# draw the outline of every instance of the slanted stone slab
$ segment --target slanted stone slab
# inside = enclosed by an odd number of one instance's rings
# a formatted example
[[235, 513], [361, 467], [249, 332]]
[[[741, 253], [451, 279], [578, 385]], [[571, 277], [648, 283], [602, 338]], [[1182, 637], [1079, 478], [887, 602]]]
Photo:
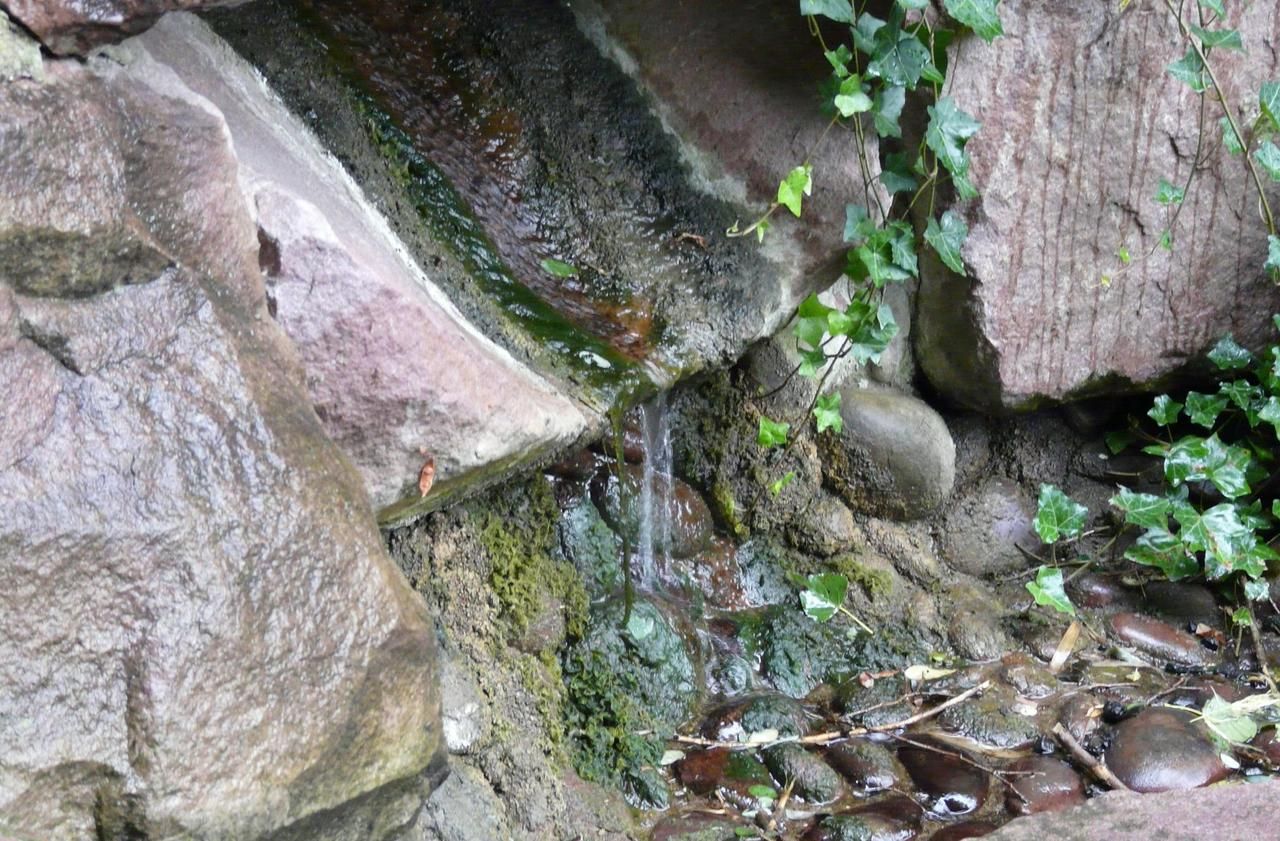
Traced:
[[588, 418], [578, 401], [565, 395], [476, 330], [421, 270], [345, 170], [227, 44], [193, 15], [171, 15], [129, 46], [141, 73], [175, 73], [189, 86], [215, 104], [227, 121], [246, 193], [255, 207], [270, 309], [298, 349], [307, 372], [306, 385], [327, 433], [358, 465], [375, 508], [404, 511], [419, 495], [419, 475], [428, 457], [435, 460], [435, 482], [472, 481], [488, 472], [512, 469], [570, 443], [587, 428]]

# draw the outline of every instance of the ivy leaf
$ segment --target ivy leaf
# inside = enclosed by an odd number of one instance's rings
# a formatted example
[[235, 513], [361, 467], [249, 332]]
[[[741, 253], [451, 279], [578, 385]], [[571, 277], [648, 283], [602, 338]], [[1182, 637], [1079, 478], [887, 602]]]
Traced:
[[1280, 148], [1270, 140], [1264, 140], [1254, 155], [1254, 159], [1274, 181], [1280, 181]]
[[842, 239], [847, 243], [859, 244], [875, 231], [875, 223], [870, 219], [866, 208], [860, 205], [848, 204], [846, 208], [846, 220]]
[[1213, 48], [1220, 47], [1233, 50], [1244, 51], [1240, 34], [1237, 30], [1229, 29], [1209, 30], [1193, 24], [1189, 28], [1200, 40], [1203, 48]]
[[833, 104], [842, 117], [847, 118], [859, 113], [870, 111], [873, 105], [871, 98], [862, 90], [861, 78], [857, 75], [852, 75], [841, 82], [838, 93], [833, 100]]
[[1196, 93], [1202, 93], [1208, 88], [1205, 80], [1204, 65], [1194, 48], [1189, 47], [1183, 58], [1167, 66], [1167, 71], [1175, 78], [1185, 83]]
[[873, 117], [874, 128], [878, 136], [900, 138], [902, 136], [899, 119], [905, 103], [905, 87], [900, 85], [888, 85], [880, 88], [876, 93], [874, 98]]
[[542, 260], [540, 264], [543, 270], [556, 277], [565, 278], [574, 277], [578, 275], [578, 269], [574, 266], [570, 264], [556, 259], [547, 258]]
[[1003, 31], [997, 9], [997, 0], [945, 0], [945, 6], [948, 13], [952, 18], [968, 27], [976, 34], [988, 42], [1003, 34]]
[[765, 447], [785, 446], [790, 427], [789, 423], [781, 422], [775, 422], [762, 415], [759, 422], [758, 439], [758, 444]]
[[769, 485], [769, 489], [771, 496], [775, 498], [795, 479], [796, 475], [794, 471], [789, 471]]
[[1239, 345], [1234, 339], [1232, 335], [1228, 334], [1218, 341], [1208, 354], [1208, 358], [1212, 361], [1219, 370], [1233, 370], [1247, 368], [1253, 361], [1253, 356], [1247, 349]]
[[1227, 398], [1219, 395], [1208, 395], [1192, 391], [1188, 393], [1186, 401], [1186, 412], [1192, 423], [1208, 429], [1212, 429], [1218, 417], [1228, 404]]
[[886, 22], [868, 13], [864, 13], [858, 17], [857, 23], [852, 32], [854, 43], [858, 50], [868, 55], [873, 55], [876, 51], [876, 42], [881, 30], [887, 26]]
[[878, 363], [883, 352], [898, 333], [898, 326], [893, 316], [892, 310], [887, 304], [881, 303], [876, 311], [874, 320], [866, 319], [862, 321], [862, 325], [852, 337], [853, 341], [849, 354], [862, 365], [872, 361]]
[[940, 223], [931, 217], [927, 223], [924, 238], [946, 265], [950, 269], [963, 277], [967, 276], [961, 253], [962, 247], [968, 236], [968, 229], [962, 218], [954, 210], [948, 210], [942, 215]]
[[912, 90], [917, 86], [925, 67], [930, 63], [930, 52], [916, 37], [900, 29], [886, 27], [878, 33], [873, 56], [867, 67], [868, 75], [881, 78], [887, 85], [901, 85]]
[[1036, 532], [1045, 544], [1054, 544], [1061, 538], [1074, 539], [1082, 533], [1088, 511], [1086, 507], [1076, 502], [1055, 486], [1042, 484], [1040, 488], [1037, 513], [1033, 524]]
[[820, 350], [828, 330], [831, 314], [836, 311], [821, 302], [816, 294], [812, 293], [802, 301], [797, 310], [796, 324], [792, 331], [801, 345], [815, 351]]
[[1223, 117], [1218, 120], [1222, 131], [1224, 147], [1232, 155], [1240, 155], [1246, 150], [1243, 143], [1233, 127], [1230, 118]]
[[886, 229], [890, 235], [889, 241], [890, 251], [894, 265], [914, 276], [918, 276], [918, 267], [914, 232], [909, 224], [900, 219], [891, 223]]
[[842, 23], [854, 23], [852, 3], [847, 0], [800, 0], [800, 14], [806, 16], [812, 15], [823, 16]]
[[1211, 580], [1215, 580], [1239, 569], [1246, 569], [1250, 564], [1249, 552], [1256, 546], [1257, 538], [1253, 531], [1241, 522], [1233, 505], [1229, 503], [1221, 503], [1201, 512], [1188, 503], [1174, 505], [1173, 515], [1181, 527], [1179, 537], [1189, 551], [1204, 553], [1205, 575]]
[[907, 10], [919, 10], [928, 6], [930, 0], [897, 0], [898, 5]]
[[1199, 6], [1208, 9], [1213, 12], [1219, 17], [1226, 17], [1226, 12], [1222, 0], [1199, 0]]
[[891, 195], [902, 192], [912, 192], [918, 187], [918, 182], [915, 176], [911, 173], [907, 155], [901, 152], [886, 154], [879, 178]]
[[835, 50], [828, 50], [824, 52], [824, 56], [832, 67], [837, 77], [843, 78], [849, 75], [847, 67], [848, 63], [852, 60], [853, 56], [847, 45], [842, 44]]
[[1121, 430], [1105, 433], [1104, 440], [1109, 451], [1113, 456], [1121, 452], [1134, 442], [1135, 436], [1133, 432], [1129, 430]]
[[1263, 267], [1274, 275], [1280, 276], [1280, 237], [1273, 235], [1268, 235], [1268, 257]]
[[954, 174], [964, 174], [968, 168], [968, 159], [963, 147], [966, 141], [978, 131], [980, 123], [957, 106], [951, 97], [941, 97], [934, 106], [927, 107], [929, 121], [925, 135], [925, 142], [947, 170]]
[[1276, 429], [1278, 438], [1280, 435], [1280, 401], [1274, 395], [1269, 397], [1258, 413], [1258, 418], [1270, 424]]
[[1037, 604], [1050, 607], [1061, 613], [1074, 616], [1076, 611], [1065, 591], [1063, 575], [1061, 570], [1055, 567], [1041, 566], [1038, 570], [1035, 580], [1029, 582], [1025, 585]]
[[811, 194], [812, 186], [812, 165], [805, 164], [794, 168], [779, 184], [777, 196], [777, 201], [789, 209], [794, 216], [799, 217], [801, 213], [802, 197]]
[[1146, 413], [1158, 424], [1166, 427], [1172, 425], [1177, 419], [1184, 405], [1174, 400], [1167, 395], [1162, 394], [1155, 398], [1153, 407]]
[[1272, 123], [1274, 130], [1280, 131], [1280, 81], [1274, 81], [1263, 84], [1260, 89], [1259, 102], [1261, 111]]
[[1201, 716], [1206, 726], [1215, 735], [1230, 744], [1245, 744], [1257, 735], [1258, 725], [1247, 712], [1222, 699], [1216, 693], [1203, 704]]
[[1251, 601], [1262, 601], [1268, 599], [1270, 595], [1270, 587], [1268, 583], [1265, 579], [1248, 579], [1244, 581], [1244, 590], [1246, 598]]
[[828, 429], [832, 429], [838, 434], [843, 430], [843, 420], [840, 413], [841, 395], [840, 391], [834, 391], [826, 395], [819, 397], [815, 403], [813, 413], [816, 419], [817, 432], [821, 433]]
[[1171, 506], [1170, 501], [1166, 498], [1122, 488], [1119, 493], [1109, 500], [1110, 504], [1125, 513], [1125, 522], [1142, 528], [1167, 530], [1168, 526], [1167, 516]]
[[1139, 537], [1133, 546], [1126, 550], [1124, 557], [1136, 563], [1160, 569], [1169, 580], [1176, 581], [1195, 575], [1200, 571], [1199, 562], [1188, 554], [1181, 540], [1165, 528], [1152, 528]]
[[807, 588], [800, 593], [802, 606], [806, 615], [818, 622], [825, 622], [832, 618], [843, 603], [848, 590], [848, 581], [845, 576], [833, 573], [808, 575]]
[[1238, 447], [1224, 444], [1216, 434], [1208, 437], [1188, 436], [1182, 438], [1169, 447], [1165, 455], [1164, 469], [1166, 481], [1175, 488], [1188, 482], [1208, 480], [1228, 499], [1234, 499], [1251, 492], [1244, 473], [1251, 460], [1248, 451]]
[[1167, 180], [1162, 178], [1159, 183], [1157, 191], [1155, 195], [1155, 201], [1162, 205], [1178, 204], [1182, 202], [1185, 197], [1185, 192], [1182, 187], [1172, 184]]

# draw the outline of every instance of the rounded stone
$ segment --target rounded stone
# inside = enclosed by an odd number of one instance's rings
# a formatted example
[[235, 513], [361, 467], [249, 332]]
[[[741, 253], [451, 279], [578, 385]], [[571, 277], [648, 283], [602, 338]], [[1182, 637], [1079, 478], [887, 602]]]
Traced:
[[1023, 653], [1013, 653], [1002, 658], [1001, 675], [1003, 681], [1024, 697], [1031, 699], [1043, 699], [1053, 694], [1057, 689], [1057, 680], [1047, 668], [1033, 661], [1031, 657]]
[[1154, 792], [1197, 788], [1224, 779], [1228, 772], [1211, 742], [1190, 725], [1184, 715], [1167, 709], [1150, 708], [1119, 724], [1105, 758], [1108, 768], [1131, 789], [1141, 792]]
[[977, 697], [947, 709], [939, 715], [939, 722], [947, 729], [984, 744], [1000, 748], [1014, 748], [1027, 744], [1039, 734], [1035, 721], [1013, 711], [1018, 697], [1007, 688], [996, 686]]
[[942, 530], [942, 553], [949, 565], [958, 570], [977, 576], [997, 575], [1024, 569], [1030, 563], [1019, 547], [1030, 550], [1038, 546], [1039, 541], [1034, 531], [1033, 522], [1036, 512], [1035, 499], [1015, 482], [1003, 477], [988, 477], [956, 501], [947, 513]]
[[907, 745], [898, 750], [898, 758], [907, 771], [930, 811], [940, 817], [952, 817], [972, 813], [981, 808], [986, 799], [989, 788], [989, 776], [986, 772], [963, 760], [954, 748], [926, 737], [917, 737], [912, 740], [920, 745]]
[[1013, 814], [1023, 815], [1060, 810], [1084, 802], [1084, 780], [1066, 763], [1050, 756], [1036, 755], [1017, 760], [1008, 770], [1014, 772], [1009, 778], [1006, 800], [1006, 805]]
[[793, 698], [777, 693], [763, 693], [730, 702], [712, 711], [705, 720], [702, 730], [705, 737], [721, 741], [736, 741], [765, 730], [775, 730], [781, 737], [793, 737], [803, 735], [807, 730], [807, 721], [803, 706]]
[[941, 828], [930, 837], [930, 841], [963, 841], [967, 839], [978, 838], [991, 834], [998, 828], [995, 824], [985, 821], [970, 821], [962, 823], [955, 824]]
[[1183, 582], [1153, 581], [1144, 586], [1143, 610], [1178, 626], [1204, 624], [1213, 627], [1222, 627], [1223, 615], [1212, 592], [1203, 585]]
[[916, 837], [919, 831], [919, 806], [904, 797], [896, 797], [823, 818], [802, 837], [800, 841], [910, 841]]
[[820, 436], [819, 445], [826, 479], [855, 511], [896, 519], [918, 519], [931, 513], [951, 495], [955, 476], [955, 446], [946, 425], [937, 412], [917, 398], [891, 390], [869, 390], [847, 386], [840, 389], [843, 430], [839, 433], [829, 431]]
[[1073, 579], [1066, 584], [1067, 593], [1077, 605], [1092, 608], [1108, 607], [1117, 604], [1129, 606], [1134, 600], [1131, 593], [1117, 577], [1091, 572], [1087, 572]]
[[1113, 615], [1108, 620], [1108, 627], [1117, 640], [1158, 661], [1166, 661], [1184, 666], [1205, 667], [1212, 665], [1213, 658], [1196, 637], [1158, 620], [1139, 614], [1126, 612]]
[[855, 793], [865, 794], [897, 788], [906, 780], [907, 774], [897, 757], [884, 745], [864, 739], [853, 739], [833, 745], [827, 752], [827, 762], [843, 776]]
[[852, 513], [844, 503], [826, 491], [821, 491], [801, 514], [787, 526], [787, 541], [799, 550], [824, 557], [828, 557], [851, 549], [857, 543], [859, 534]]
[[796, 743], [792, 742], [771, 746], [761, 752], [766, 766], [777, 781], [794, 781], [793, 794], [811, 804], [830, 803], [838, 798], [843, 790], [842, 777], [816, 754]]
[[901, 721], [912, 715], [912, 710], [905, 700], [908, 690], [902, 678], [895, 676], [876, 679], [868, 686], [864, 686], [859, 677], [855, 676], [840, 683], [836, 691], [837, 704], [851, 723], [865, 727], [879, 727]]

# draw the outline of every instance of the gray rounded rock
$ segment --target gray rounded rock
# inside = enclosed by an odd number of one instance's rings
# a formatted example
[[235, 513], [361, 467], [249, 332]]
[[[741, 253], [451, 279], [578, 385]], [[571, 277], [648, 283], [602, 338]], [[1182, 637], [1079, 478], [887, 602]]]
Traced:
[[896, 519], [918, 519], [932, 512], [951, 495], [955, 476], [955, 446], [944, 420], [929, 406], [917, 398], [891, 390], [869, 390], [847, 387], [840, 389], [843, 431], [822, 434], [820, 445], [825, 477], [855, 511]]
[[1004, 477], [988, 477], [959, 499], [948, 512], [943, 524], [942, 551], [949, 565], [960, 571], [979, 576], [1009, 573], [1028, 566], [1028, 559], [1018, 547], [1034, 551], [1040, 544], [1032, 526], [1037, 506], [1032, 496], [1014, 482]]

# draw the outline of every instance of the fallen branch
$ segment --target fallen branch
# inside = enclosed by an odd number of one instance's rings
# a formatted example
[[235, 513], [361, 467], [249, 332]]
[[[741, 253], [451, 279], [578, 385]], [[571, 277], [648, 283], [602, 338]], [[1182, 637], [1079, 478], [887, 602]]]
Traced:
[[1121, 781], [1101, 762], [1086, 751], [1060, 722], [1054, 725], [1052, 732], [1073, 757], [1080, 763], [1098, 780], [1114, 790], [1132, 792], [1130, 788]]
[[852, 737], [901, 729], [928, 719], [951, 707], [959, 704], [990, 687], [992, 681], [986, 680], [936, 706], [901, 720], [871, 727], [857, 727], [844, 730], [832, 731], [801, 737], [785, 737], [766, 742], [734, 741], [724, 741], [677, 734], [673, 738], [676, 742], [708, 747], [735, 749], [756, 749], [787, 742], [797, 742], [801, 744], [822, 746]]

